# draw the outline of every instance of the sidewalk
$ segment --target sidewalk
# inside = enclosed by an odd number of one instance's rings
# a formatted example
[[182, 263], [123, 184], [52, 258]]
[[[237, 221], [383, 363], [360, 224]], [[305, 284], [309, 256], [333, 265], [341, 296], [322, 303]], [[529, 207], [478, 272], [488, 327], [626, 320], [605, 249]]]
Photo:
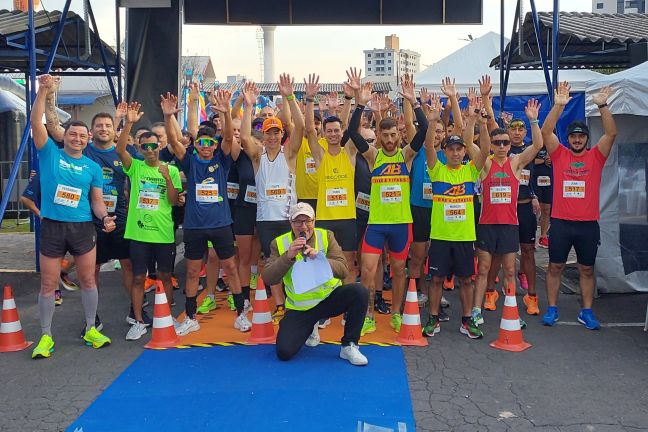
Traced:
[[34, 233], [4, 233], [0, 234], [0, 273], [24, 273], [35, 272], [35, 248]]

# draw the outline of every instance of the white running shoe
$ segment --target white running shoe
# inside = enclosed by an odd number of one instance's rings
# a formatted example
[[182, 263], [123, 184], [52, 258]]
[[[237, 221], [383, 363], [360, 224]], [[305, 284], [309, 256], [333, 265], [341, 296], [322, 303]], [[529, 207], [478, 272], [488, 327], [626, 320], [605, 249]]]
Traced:
[[143, 335], [147, 333], [146, 325], [144, 323], [136, 322], [131, 326], [125, 338], [127, 340], [131, 341], [140, 339]]
[[234, 325], [234, 327], [242, 332], [246, 332], [251, 330], [252, 325], [248, 319], [246, 314], [245, 313], [241, 313], [236, 319]]
[[429, 300], [427, 295], [423, 293], [418, 293], [418, 302], [419, 306], [425, 305], [428, 301]]
[[178, 336], [183, 336], [191, 332], [199, 331], [200, 326], [197, 320], [186, 317], [182, 323], [176, 328], [176, 332]]
[[450, 303], [442, 296], [440, 304], [442, 308], [446, 308], [450, 306]]
[[247, 315], [247, 313], [253, 311], [253, 309], [250, 300], [246, 299], [244, 301], [244, 306], [243, 313]]
[[359, 366], [363, 366], [368, 364], [368, 360], [360, 351], [358, 346], [351, 342], [350, 345], [341, 347], [340, 358], [347, 360], [353, 365]]
[[321, 339], [319, 334], [318, 327], [317, 323], [314, 327], [312, 332], [305, 343], [306, 346], [310, 347], [314, 347], [318, 345], [319, 345]]

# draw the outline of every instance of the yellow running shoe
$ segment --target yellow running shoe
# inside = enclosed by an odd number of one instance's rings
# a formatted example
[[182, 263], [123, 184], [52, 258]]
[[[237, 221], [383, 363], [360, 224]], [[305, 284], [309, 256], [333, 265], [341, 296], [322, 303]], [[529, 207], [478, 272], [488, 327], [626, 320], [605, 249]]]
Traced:
[[86, 332], [83, 338], [87, 346], [91, 346], [96, 349], [98, 349], [104, 346], [111, 344], [111, 339], [105, 336], [101, 333], [93, 326], [90, 330], [86, 331]]
[[43, 358], [49, 358], [54, 351], [55, 344], [53, 340], [50, 335], [44, 334], [41, 338], [38, 344], [34, 349], [32, 353], [32, 359]]
[[363, 336], [367, 334], [375, 332], [377, 328], [376, 325], [375, 319], [372, 318], [367, 316], [364, 320], [363, 326], [361, 330], [361, 336]]
[[279, 305], [272, 314], [272, 318], [273, 324], [278, 325], [282, 318], [284, 317], [285, 313], [285, 308], [283, 305]]

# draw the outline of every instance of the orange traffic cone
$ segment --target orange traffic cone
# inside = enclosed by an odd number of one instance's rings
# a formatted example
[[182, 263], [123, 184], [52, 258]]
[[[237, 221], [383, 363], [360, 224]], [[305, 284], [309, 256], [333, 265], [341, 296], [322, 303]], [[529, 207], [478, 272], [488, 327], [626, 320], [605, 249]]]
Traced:
[[252, 319], [252, 328], [248, 343], [255, 344], [273, 344], [276, 340], [268, 301], [265, 286], [261, 278], [259, 276], [255, 293], [254, 311]]
[[163, 284], [159, 282], [156, 287], [152, 335], [151, 341], [143, 347], [152, 349], [161, 348], [168, 348], [177, 346], [180, 342], [175, 330], [174, 325]]
[[524, 341], [520, 324], [520, 319], [515, 296], [515, 284], [507, 286], [507, 287], [500, 328], [498, 339], [489, 344], [490, 346], [499, 349], [515, 352], [521, 352], [531, 347], [532, 345]]
[[402, 322], [399, 335], [396, 339], [396, 342], [402, 345], [413, 346], [427, 346], [428, 344], [427, 340], [422, 336], [422, 332], [416, 287], [416, 283], [415, 279], [411, 278], [409, 284], [402, 318]]
[[24, 336], [14, 298], [13, 297], [11, 285], [4, 285], [4, 294], [2, 308], [2, 313], [0, 327], [0, 352], [13, 352], [23, 350], [34, 343], [26, 341]]

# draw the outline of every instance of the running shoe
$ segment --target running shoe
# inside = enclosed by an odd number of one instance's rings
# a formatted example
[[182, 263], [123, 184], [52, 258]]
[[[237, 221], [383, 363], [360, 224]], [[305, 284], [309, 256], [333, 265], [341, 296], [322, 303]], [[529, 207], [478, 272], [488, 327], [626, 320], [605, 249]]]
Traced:
[[472, 339], [477, 339], [483, 337], [483, 333], [474, 321], [472, 317], [463, 322], [460, 328], [460, 332], [466, 335]]
[[526, 329], [527, 325], [527, 323], [521, 318], [519, 318], [519, 324], [521, 329]]
[[325, 329], [331, 322], [330, 318], [325, 318], [327, 319], [322, 319], [318, 321], [318, 328]]
[[423, 293], [419, 292], [418, 291], [417, 296], [419, 307], [421, 307], [427, 303], [429, 299], [427, 295]]
[[[138, 322], [137, 321], [135, 317], [133, 309], [131, 307], [129, 314], [126, 318], [126, 321], [128, 325], [133, 325]], [[145, 310], [142, 310], [142, 319], [145, 326], [147, 327], [151, 326], [153, 322], [151, 318], [148, 315]]]
[[144, 287], [144, 292], [147, 293], [151, 292], [156, 290], [157, 284], [157, 279], [151, 279], [153, 278], [146, 277]]
[[391, 313], [390, 304], [386, 302], [382, 296], [376, 298], [374, 302], [374, 310], [381, 314], [387, 314]]
[[250, 289], [255, 290], [256, 290], [258, 282], [259, 274], [257, 273], [252, 273], [250, 279]]
[[200, 314], [206, 314], [213, 310], [217, 309], [217, 303], [210, 296], [206, 296], [203, 300], [201, 304], [197, 309], [197, 313]]
[[518, 278], [520, 283], [520, 287], [525, 290], [528, 290], [529, 286], [528, 284], [528, 280], [526, 274], [522, 272], [518, 272]]
[[577, 318], [578, 322], [584, 325], [588, 329], [592, 330], [596, 330], [600, 329], [600, 322], [596, 318], [593, 313], [591, 309], [582, 309]]
[[113, 263], [113, 266], [115, 270], [121, 270], [122, 268], [120, 261], [116, 259]]
[[471, 312], [471, 316], [474, 322], [478, 325], [484, 324], [484, 320], [480, 309], [476, 308], [473, 308]]
[[374, 319], [370, 317], [366, 316], [364, 320], [363, 326], [361, 330], [361, 336], [363, 336], [367, 334], [372, 333], [376, 331], [376, 323]]
[[62, 305], [63, 301], [62, 297], [62, 293], [61, 290], [56, 289], [55, 292], [54, 299], [55, 297], [55, 306], [57, 306]]
[[175, 276], [171, 276], [171, 283], [174, 291], [175, 290], [179, 290], [180, 288], [177, 278]]
[[483, 309], [491, 311], [496, 311], [497, 307], [496, 303], [499, 297], [499, 293], [495, 290], [491, 291], [486, 291], [485, 294], [485, 298], [484, 302]]
[[49, 358], [54, 351], [55, 344], [53, 340], [50, 335], [43, 334], [38, 344], [34, 349], [32, 353], [32, 359], [43, 358]]
[[559, 319], [558, 310], [556, 306], [549, 306], [546, 313], [544, 315], [542, 319], [543, 324], [546, 326], [554, 326]]
[[547, 236], [544, 236], [539, 238], [538, 245], [539, 247], [547, 249], [549, 246], [549, 240]]
[[448, 290], [454, 290], [455, 286], [454, 282], [454, 278], [449, 278], [451, 279], [445, 278], [443, 284], [443, 289]]
[[189, 333], [194, 332], [200, 330], [200, 325], [197, 320], [189, 317], [185, 317], [184, 321], [176, 328], [176, 332], [178, 336], [183, 336]]
[[285, 308], [283, 305], [279, 306], [278, 306], [272, 314], [272, 318], [273, 324], [278, 325], [281, 320], [284, 317], [285, 313]]
[[440, 332], [441, 328], [440, 327], [440, 320], [431, 315], [430, 316], [427, 322], [423, 328], [422, 333], [425, 336], [432, 337], [436, 334]]
[[131, 326], [125, 338], [126, 340], [131, 341], [140, 339], [143, 335], [147, 333], [147, 329], [145, 323], [135, 321]]
[[[94, 327], [99, 331], [103, 330], [103, 325], [98, 315], [99, 314], [96, 314], [95, 319], [95, 323]], [[80, 333], [80, 337], [83, 339], [86, 333], [86, 323], [84, 322]]]
[[217, 282], [216, 290], [220, 292], [226, 291], [228, 289], [227, 285], [223, 279], [221, 278], [219, 278]]
[[438, 318], [440, 322], [446, 322], [450, 320], [450, 318], [449, 316], [444, 309], [440, 309], [439, 312]]
[[399, 333], [402, 323], [402, 317], [400, 313], [395, 313], [391, 315], [390, 325], [394, 330], [395, 332]]
[[539, 315], [538, 300], [537, 296], [531, 296], [527, 294], [523, 297], [523, 301], [527, 308], [526, 312], [530, 315]]
[[244, 306], [243, 311], [246, 315], [249, 312], [253, 311], [253, 308], [251, 303], [250, 300], [246, 299], [244, 301]]
[[318, 345], [319, 345], [321, 339], [319, 334], [318, 327], [319, 326], [315, 325], [312, 332], [309, 336], [305, 343], [306, 346], [310, 347], [314, 347]]
[[69, 291], [78, 291], [80, 288], [75, 282], [70, 279], [68, 274], [64, 273], [62, 273], [61, 272], [59, 281], [61, 286], [65, 289]]
[[442, 296], [441, 300], [440, 305], [442, 308], [448, 308], [450, 305], [450, 303]]
[[228, 295], [226, 300], [230, 310], [235, 312], [236, 308], [234, 301], [233, 294], [231, 293]]
[[241, 313], [236, 319], [234, 325], [234, 327], [242, 332], [246, 332], [250, 330], [252, 326], [245, 313]]
[[91, 346], [96, 349], [102, 348], [104, 346], [111, 344], [111, 339], [107, 337], [101, 333], [94, 326], [86, 332], [83, 338], [87, 346]]
[[353, 365], [359, 366], [363, 366], [368, 364], [368, 360], [360, 351], [358, 345], [351, 343], [347, 346], [342, 346], [340, 352], [340, 358], [347, 360]]

